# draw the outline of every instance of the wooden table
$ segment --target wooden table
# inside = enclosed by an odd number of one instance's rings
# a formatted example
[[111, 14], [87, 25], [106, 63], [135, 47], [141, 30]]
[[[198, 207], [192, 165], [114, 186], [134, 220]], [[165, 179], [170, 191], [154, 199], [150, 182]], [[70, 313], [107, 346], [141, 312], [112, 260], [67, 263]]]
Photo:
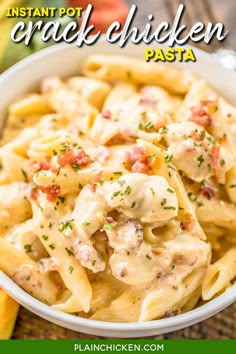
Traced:
[[[229, 48], [236, 50], [236, 27], [235, 22], [236, 4], [236, 0], [196, 0], [198, 1], [190, 0], [126, 0], [130, 4], [138, 4], [139, 10], [135, 21], [140, 27], [147, 22], [147, 15], [151, 13], [155, 16], [155, 20], [152, 24], [157, 24], [165, 20], [172, 21], [179, 3], [185, 3], [187, 6], [184, 16], [184, 23], [191, 27], [197, 20], [204, 22], [223, 22], [230, 33], [225, 41], [221, 43], [214, 41], [210, 46], [204, 45], [197, 45], [210, 52], [222, 47]], [[236, 339], [236, 303], [213, 317], [205, 321], [185, 329], [164, 335], [157, 336], [151, 338], [158, 339], [213, 339]], [[78, 339], [99, 338], [97, 337], [83, 334], [68, 330], [48, 322], [40, 318], [23, 308], [21, 308], [13, 336], [14, 339]]]

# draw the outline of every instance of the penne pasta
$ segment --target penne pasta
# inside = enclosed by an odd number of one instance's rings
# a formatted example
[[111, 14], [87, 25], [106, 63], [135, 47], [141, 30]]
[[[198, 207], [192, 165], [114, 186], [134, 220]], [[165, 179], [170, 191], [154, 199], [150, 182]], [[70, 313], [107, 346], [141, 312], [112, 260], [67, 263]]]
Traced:
[[[98, 321], [123, 322], [141, 322], [170, 317], [192, 310], [201, 303], [219, 295], [234, 283], [236, 272], [236, 236], [236, 168], [235, 109], [204, 80], [186, 71], [182, 71], [160, 63], [145, 63], [134, 58], [98, 54], [85, 58], [81, 71], [83, 76], [75, 76], [61, 80], [57, 75], [42, 79], [39, 92], [27, 95], [11, 104], [0, 148], [0, 269], [31, 295], [57, 310]], [[7, 323], [0, 320], [0, 333], [3, 327], [4, 337], [9, 337], [18, 310], [12, 301], [13, 312]], [[11, 303], [5, 293], [2, 314]]]

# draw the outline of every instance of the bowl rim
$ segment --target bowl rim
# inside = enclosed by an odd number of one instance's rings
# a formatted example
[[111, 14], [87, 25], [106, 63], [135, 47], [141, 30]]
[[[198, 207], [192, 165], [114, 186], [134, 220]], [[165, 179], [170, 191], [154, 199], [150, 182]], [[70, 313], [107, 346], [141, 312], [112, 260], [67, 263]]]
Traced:
[[[134, 322], [130, 323], [118, 322], [106, 322], [83, 318], [75, 315], [65, 313], [57, 310], [47, 305], [36, 299], [22, 289], [0, 270], [0, 287], [1, 287], [21, 304], [37, 314], [41, 317], [57, 323], [67, 328], [71, 328], [70, 325], [76, 325], [78, 329], [72, 329], [85, 332], [93, 329], [118, 332], [120, 333], [140, 331], [157, 330], [168, 330], [160, 333], [167, 333], [169, 329], [175, 327], [173, 330], [178, 329], [200, 322], [222, 310], [236, 301], [236, 284], [233, 285], [220, 295], [204, 304], [185, 313], [173, 317], [143, 322]], [[54, 55], [74, 45], [63, 43], [57, 44], [39, 51], [22, 60], [11, 67], [0, 75], [0, 84], [6, 80], [13, 74], [24, 67], [29, 63], [42, 59], [48, 55]], [[225, 67], [222, 64], [217, 58], [211, 56], [206, 52], [200, 49], [190, 46], [185, 47], [191, 48], [203, 58], [203, 60], [218, 66], [223, 70], [227, 72], [236, 79], [236, 73]], [[160, 44], [159, 47], [166, 48], [166, 45]], [[104, 36], [100, 39], [100, 43], [104, 41]]]
[[[109, 322], [93, 320], [80, 317], [75, 315], [62, 312], [55, 309], [50, 306], [43, 303], [32, 296], [22, 289], [12, 280], [0, 270], [0, 287], [15, 298], [22, 304], [27, 304], [30, 308], [34, 309], [39, 313], [44, 312], [47, 318], [52, 316], [59, 321], [65, 321], [72, 324], [83, 325], [88, 328], [97, 328], [109, 331], [110, 330], [115, 330], [120, 331], [122, 326], [122, 330], [130, 330], [134, 331], [137, 330], [160, 329], [176, 326], [180, 326], [189, 322], [194, 321], [193, 323], [195, 323], [211, 316], [218, 312], [220, 307], [221, 310], [230, 305], [236, 300], [236, 284], [229, 288], [222, 294], [202, 305], [187, 312], [173, 317], [160, 319], [144, 322], [134, 322], [130, 323], [122, 322]], [[225, 298], [223, 302], [221, 300]]]

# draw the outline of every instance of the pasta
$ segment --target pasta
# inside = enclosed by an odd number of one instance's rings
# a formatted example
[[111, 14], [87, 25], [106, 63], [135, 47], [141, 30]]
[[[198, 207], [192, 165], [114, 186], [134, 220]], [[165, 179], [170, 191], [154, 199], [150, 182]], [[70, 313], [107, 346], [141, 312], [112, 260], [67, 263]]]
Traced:
[[93, 55], [85, 60], [82, 69], [83, 76], [76, 76], [63, 80], [56, 76], [43, 79], [38, 93], [32, 93], [11, 104], [0, 150], [0, 269], [34, 297], [58, 310], [95, 320], [118, 322], [139, 322], [174, 316], [190, 310], [199, 305], [199, 300], [207, 301], [224, 292], [233, 282], [236, 275], [236, 142], [235, 137], [236, 109], [229, 104], [203, 80], [189, 73], [160, 64], [144, 64], [136, 59], [117, 56]]

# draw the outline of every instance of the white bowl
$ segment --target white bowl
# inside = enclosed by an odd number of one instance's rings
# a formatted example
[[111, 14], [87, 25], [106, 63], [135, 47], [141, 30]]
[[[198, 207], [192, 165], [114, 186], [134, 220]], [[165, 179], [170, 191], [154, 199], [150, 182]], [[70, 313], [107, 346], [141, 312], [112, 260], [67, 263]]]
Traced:
[[[144, 323], [112, 323], [85, 319], [60, 312], [40, 302], [25, 292], [0, 271], [0, 287], [4, 288], [16, 301], [31, 311], [45, 319], [64, 327], [81, 332], [100, 336], [126, 338], [150, 336], [170, 332], [192, 325], [205, 319], [215, 314], [231, 304], [236, 300], [236, 285], [234, 285], [217, 298], [193, 310], [175, 317], [152, 321]], [[145, 45], [136, 45], [130, 44], [121, 50], [117, 45], [112, 45], [104, 41], [100, 41], [96, 45], [89, 47], [78, 48], [73, 45], [56, 45], [31, 56], [17, 64], [0, 76], [0, 90], [1, 94], [0, 109], [0, 130], [3, 124], [7, 107], [14, 99], [26, 92], [36, 89], [42, 78], [48, 75], [56, 74], [64, 77], [79, 73], [80, 64], [83, 59], [90, 54], [98, 53], [109, 54], [118, 54], [144, 58], [144, 53]], [[193, 49], [197, 58], [197, 63], [172, 63], [166, 65], [174, 65], [186, 68], [202, 76], [219, 91], [222, 95], [233, 103], [236, 103], [236, 74], [226, 69], [208, 54], [196, 49]], [[162, 48], [166, 47], [162, 45], [158, 46]]]

